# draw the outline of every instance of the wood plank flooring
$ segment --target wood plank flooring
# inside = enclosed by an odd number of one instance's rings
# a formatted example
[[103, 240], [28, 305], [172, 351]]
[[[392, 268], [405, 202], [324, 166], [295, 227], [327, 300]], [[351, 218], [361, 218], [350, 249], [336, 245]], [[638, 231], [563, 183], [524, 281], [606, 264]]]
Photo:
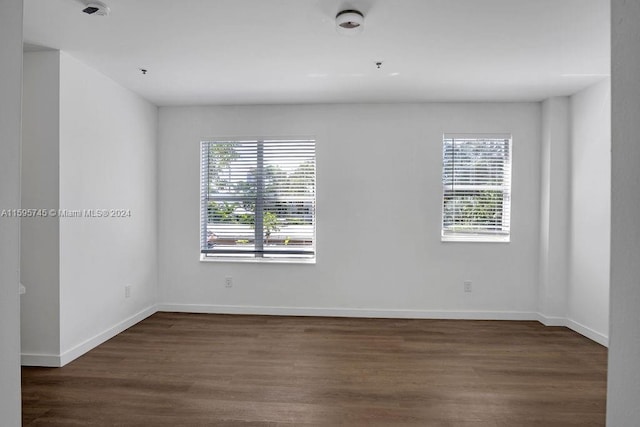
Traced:
[[605, 425], [606, 374], [607, 349], [565, 328], [545, 327], [536, 322], [288, 317], [157, 313], [63, 368], [23, 368], [23, 425], [28, 426], [200, 426], [211, 425], [248, 426], [311, 425], [324, 426], [350, 425], [403, 426], [601, 426]]

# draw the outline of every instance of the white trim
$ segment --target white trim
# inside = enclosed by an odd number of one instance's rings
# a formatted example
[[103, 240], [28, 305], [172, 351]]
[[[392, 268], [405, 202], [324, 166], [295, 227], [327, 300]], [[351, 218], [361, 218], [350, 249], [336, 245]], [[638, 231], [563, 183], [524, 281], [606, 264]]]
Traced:
[[53, 354], [44, 354], [22, 353], [21, 356], [21, 366], [53, 367], [60, 367], [60, 356]]
[[449, 133], [445, 132], [443, 135], [443, 139], [506, 139], [512, 139], [513, 137], [511, 132], [487, 133], [478, 133], [474, 132], [466, 133]]
[[448, 234], [441, 234], [441, 242], [457, 242], [470, 243], [468, 242], [477, 243], [510, 243], [510, 235], [500, 235], [496, 234], [492, 235], [478, 235], [459, 233], [448, 232]]
[[62, 367], [127, 329], [152, 315], [157, 311], [155, 306], [150, 306], [98, 334], [93, 337], [88, 339], [59, 355], [51, 354], [35, 354], [23, 353], [21, 356], [21, 365], [27, 366]]
[[606, 347], [610, 346], [609, 345], [609, 338], [605, 335], [598, 332], [586, 326], [571, 319], [566, 319], [566, 323], [565, 326], [582, 335]]
[[536, 312], [487, 311], [448, 311], [420, 310], [388, 309], [338, 308], [296, 307], [261, 306], [208, 305], [196, 304], [159, 304], [156, 310], [162, 312], [174, 312], [220, 314], [270, 315], [295, 316], [316, 316], [339, 317], [374, 318], [454, 319], [469, 320], [539, 320]]
[[559, 326], [568, 328], [593, 341], [606, 347], [609, 345], [609, 337], [594, 330], [569, 318], [546, 316], [541, 313], [537, 313], [539, 322], [546, 326]]
[[149, 307], [74, 347], [61, 355], [49, 354], [21, 353], [21, 366], [62, 367], [113, 337], [157, 312], [169, 312], [252, 315], [337, 317], [370, 318], [436, 319], [537, 321], [546, 326], [555, 326], [566, 327], [608, 348], [609, 340], [607, 336], [596, 331], [571, 319], [560, 317], [546, 316], [540, 313], [532, 312], [500, 311], [472, 311], [380, 309], [344, 308], [293, 307], [261, 306], [210, 305], [198, 304], [173, 304], [165, 303]]
[[255, 257], [245, 257], [228, 255], [224, 256], [208, 256], [202, 253], [200, 257], [200, 262], [207, 263], [247, 263], [270, 264], [313, 265], [317, 264], [315, 256], [312, 258], [308, 257], [304, 258], [302, 257], [298, 258], [288, 257], [277, 258], [261, 257], [263, 258]]
[[537, 320], [545, 326], [559, 326], [566, 327], [566, 321], [567, 319], [563, 317], [548, 316], [541, 314], [543, 313], [537, 313]]
[[315, 316], [338, 317], [371, 318], [443, 319], [478, 320], [503, 320], [526, 321], [538, 321], [545, 326], [555, 326], [566, 327], [608, 348], [608, 337], [570, 319], [559, 317], [548, 316], [535, 312], [495, 311], [454, 311], [386, 309], [338, 308], [296, 307], [257, 306], [215, 305], [193, 304], [173, 304], [165, 303], [157, 305], [157, 312], [171, 312], [221, 314], [293, 316]]
[[157, 312], [156, 305], [148, 307], [108, 329], [81, 343], [61, 354], [60, 358], [61, 366], [63, 366], [67, 364], [88, 352], [94, 348], [110, 339], [134, 325]]

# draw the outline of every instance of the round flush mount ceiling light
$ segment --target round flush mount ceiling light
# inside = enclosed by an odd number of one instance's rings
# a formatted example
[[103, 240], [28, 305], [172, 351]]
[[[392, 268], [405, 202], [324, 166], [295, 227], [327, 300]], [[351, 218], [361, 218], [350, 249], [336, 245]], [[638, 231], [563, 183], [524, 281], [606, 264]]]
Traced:
[[341, 34], [348, 35], [354, 35], [359, 33], [362, 31], [364, 22], [364, 15], [360, 12], [356, 10], [343, 10], [336, 15], [336, 27], [337, 31]]

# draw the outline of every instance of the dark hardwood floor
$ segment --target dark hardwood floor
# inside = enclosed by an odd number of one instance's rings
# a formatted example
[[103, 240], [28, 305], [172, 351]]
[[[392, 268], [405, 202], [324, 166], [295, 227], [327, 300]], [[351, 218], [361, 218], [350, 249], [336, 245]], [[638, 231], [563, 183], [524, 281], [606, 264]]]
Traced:
[[607, 349], [565, 328], [545, 327], [536, 322], [319, 318], [157, 313], [63, 368], [23, 368], [23, 422], [25, 426], [109, 426], [283, 425], [478, 426], [601, 426], [605, 424], [606, 377]]

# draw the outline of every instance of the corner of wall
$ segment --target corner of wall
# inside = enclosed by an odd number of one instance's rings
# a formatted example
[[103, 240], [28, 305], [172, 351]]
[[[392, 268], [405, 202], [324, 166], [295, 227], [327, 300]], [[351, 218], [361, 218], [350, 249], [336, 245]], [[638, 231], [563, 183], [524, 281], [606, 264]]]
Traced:
[[567, 310], [567, 286], [569, 251], [569, 240], [568, 229], [569, 208], [568, 195], [571, 190], [568, 170], [570, 166], [569, 152], [570, 142], [570, 107], [568, 97], [552, 97], [542, 103], [542, 130], [541, 153], [540, 233], [538, 301], [538, 310], [544, 318], [555, 319], [565, 318]]

